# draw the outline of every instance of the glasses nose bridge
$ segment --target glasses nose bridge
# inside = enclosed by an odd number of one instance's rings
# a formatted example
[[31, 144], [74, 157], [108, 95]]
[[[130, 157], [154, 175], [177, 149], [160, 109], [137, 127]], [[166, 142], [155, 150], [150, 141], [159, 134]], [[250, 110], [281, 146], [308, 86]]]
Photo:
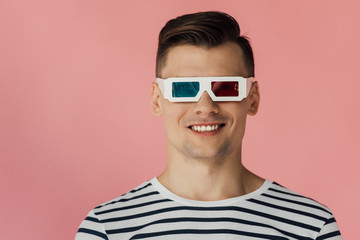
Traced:
[[199, 96], [199, 102], [200, 100], [204, 94], [206, 92], [211, 100], [214, 102], [213, 95], [212, 97], [213, 93], [211, 87], [211, 82], [202, 82], [200, 83]]
[[[217, 103], [213, 101], [213, 100], [211, 96], [206, 90], [202, 92], [202, 93], [198, 101], [198, 102], [195, 103], [194, 108], [194, 112], [201, 115], [208, 116], [212, 114], [215, 114], [219, 112], [219, 107]], [[205, 92], [206, 91], [206, 95]]]

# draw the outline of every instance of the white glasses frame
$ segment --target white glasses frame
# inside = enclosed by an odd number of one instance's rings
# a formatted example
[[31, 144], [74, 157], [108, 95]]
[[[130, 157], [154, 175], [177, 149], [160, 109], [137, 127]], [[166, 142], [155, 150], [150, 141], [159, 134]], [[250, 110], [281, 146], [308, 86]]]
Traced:
[[[240, 101], [247, 97], [251, 88], [254, 77], [246, 78], [235, 76], [227, 76], [225, 77], [173, 77], [165, 79], [160, 78], [156, 78], [156, 81], [162, 93], [164, 98], [169, 100], [171, 102], [197, 102], [206, 90], [213, 101]], [[199, 82], [200, 88], [199, 86], [199, 91], [195, 97], [172, 97], [172, 82]], [[211, 82], [225, 82], [230, 80], [231, 82], [238, 81], [239, 96], [228, 96], [230, 97], [222, 96], [218, 97], [214, 95], [211, 89]]]

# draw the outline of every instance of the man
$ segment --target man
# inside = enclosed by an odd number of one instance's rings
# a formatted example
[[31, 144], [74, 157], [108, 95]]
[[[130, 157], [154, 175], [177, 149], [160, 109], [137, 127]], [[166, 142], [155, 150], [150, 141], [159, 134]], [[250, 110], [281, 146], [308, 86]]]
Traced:
[[151, 101], [153, 113], [157, 116], [163, 116], [167, 135], [167, 167], [161, 175], [149, 181], [120, 197], [97, 207], [89, 213], [80, 226], [76, 239], [249, 239], [342, 239], [333, 215], [329, 209], [315, 201], [297, 194], [273, 182], [265, 180], [246, 169], [242, 163], [241, 155], [247, 115], [256, 115], [259, 106], [260, 96], [258, 83], [254, 79], [254, 61], [251, 47], [247, 39], [240, 36], [240, 30], [236, 21], [229, 15], [217, 12], [203, 12], [181, 16], [169, 21], [160, 32], [156, 66], [157, 81], [153, 85]]

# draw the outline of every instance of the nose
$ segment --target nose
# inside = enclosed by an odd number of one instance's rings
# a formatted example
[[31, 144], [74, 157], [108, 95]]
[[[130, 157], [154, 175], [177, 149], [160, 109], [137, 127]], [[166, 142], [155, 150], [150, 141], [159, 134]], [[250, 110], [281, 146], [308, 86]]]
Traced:
[[195, 113], [198, 114], [206, 116], [218, 113], [219, 111], [219, 107], [217, 103], [213, 101], [207, 91], [205, 91], [202, 95], [197, 103], [195, 103], [194, 108]]

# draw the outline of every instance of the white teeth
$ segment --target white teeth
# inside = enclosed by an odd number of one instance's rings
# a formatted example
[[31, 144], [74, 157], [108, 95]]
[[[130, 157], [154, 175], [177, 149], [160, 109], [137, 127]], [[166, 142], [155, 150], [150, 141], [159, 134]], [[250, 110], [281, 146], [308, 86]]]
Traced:
[[221, 125], [210, 125], [204, 126], [206, 125], [198, 126], [192, 125], [194, 126], [191, 126], [192, 129], [198, 132], [205, 132], [217, 130], [220, 126]]

